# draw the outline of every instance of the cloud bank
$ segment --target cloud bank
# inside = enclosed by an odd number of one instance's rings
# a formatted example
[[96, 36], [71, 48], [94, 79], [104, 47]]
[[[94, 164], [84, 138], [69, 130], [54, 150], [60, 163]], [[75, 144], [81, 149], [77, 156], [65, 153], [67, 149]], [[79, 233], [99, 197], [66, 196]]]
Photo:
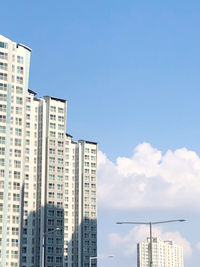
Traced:
[[128, 209], [132, 210], [144, 208], [161, 209], [181, 209], [183, 208], [196, 209], [200, 207], [199, 194], [200, 196], [200, 159], [196, 153], [185, 148], [178, 149], [174, 151], [168, 150], [165, 154], [153, 147], [148, 143], [144, 143], [138, 145], [135, 149], [132, 158], [118, 157], [115, 163], [109, 160], [105, 154], [99, 151], [98, 158], [98, 200], [101, 207], [121, 210]]

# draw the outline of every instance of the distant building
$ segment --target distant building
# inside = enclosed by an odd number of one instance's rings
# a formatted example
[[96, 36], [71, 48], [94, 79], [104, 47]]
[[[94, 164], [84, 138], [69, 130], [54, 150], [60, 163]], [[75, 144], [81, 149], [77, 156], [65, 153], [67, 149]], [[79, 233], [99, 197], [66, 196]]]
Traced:
[[[28, 88], [29, 73], [31, 49], [23, 44], [18, 44], [0, 34], [0, 267], [89, 267], [89, 258], [97, 255], [97, 221], [96, 192], [97, 158], [97, 143], [84, 140], [73, 141], [72, 136], [66, 133], [66, 118], [67, 100], [49, 96], [42, 98], [36, 97], [36, 93]], [[57, 67], [53, 64], [52, 56], [52, 69]]]
[[[152, 249], [153, 267], [182, 267], [184, 266], [183, 259], [183, 247], [179, 245], [177, 245], [172, 241], [162, 241], [157, 237], [153, 237], [152, 240]], [[150, 267], [150, 237], [149, 239], [148, 237], [146, 242], [141, 242], [137, 244], [137, 267]]]

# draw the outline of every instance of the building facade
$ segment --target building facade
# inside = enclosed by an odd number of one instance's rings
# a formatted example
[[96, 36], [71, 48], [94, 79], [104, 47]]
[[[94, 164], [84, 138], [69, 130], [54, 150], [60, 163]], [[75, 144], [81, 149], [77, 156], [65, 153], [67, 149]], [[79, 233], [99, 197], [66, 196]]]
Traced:
[[[152, 255], [153, 267], [182, 267], [184, 266], [183, 259], [183, 247], [179, 245], [177, 245], [172, 241], [162, 241], [157, 237], [153, 237], [152, 240]], [[149, 239], [148, 237], [146, 242], [141, 242], [137, 244], [137, 266], [140, 267], [150, 267], [150, 237]]]
[[29, 73], [31, 49], [23, 44], [18, 44], [1, 35], [0, 36], [0, 234], [0, 257], [1, 267], [37, 267], [41, 266], [50, 267], [89, 267], [89, 258], [97, 254], [97, 227], [96, 188], [97, 154], [97, 143], [83, 140], [73, 141], [72, 136], [66, 133], [66, 119], [67, 101], [63, 99], [47, 96], [43, 98], [37, 98], [36, 93], [28, 88]]

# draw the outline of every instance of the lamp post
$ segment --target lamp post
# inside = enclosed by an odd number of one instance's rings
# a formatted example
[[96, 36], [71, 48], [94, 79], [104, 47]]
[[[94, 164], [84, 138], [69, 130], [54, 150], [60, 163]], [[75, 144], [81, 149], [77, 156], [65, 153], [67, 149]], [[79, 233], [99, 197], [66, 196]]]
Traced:
[[152, 250], [152, 225], [158, 224], [162, 224], [176, 222], [183, 222], [187, 220], [184, 219], [178, 219], [174, 220], [161, 221], [147, 222], [117, 222], [117, 224], [130, 224], [145, 225], [149, 225], [150, 231], [150, 267], [153, 267], [153, 263]]
[[45, 267], [45, 263], [44, 250], [45, 244], [44, 239], [45, 235], [53, 233], [53, 232], [61, 230], [61, 228], [56, 228], [52, 230], [47, 232], [43, 233], [42, 244], [42, 267]]
[[[89, 267], [92, 267], [92, 260], [100, 258], [97, 256], [93, 256], [95, 257], [90, 257]], [[106, 255], [108, 256], [100, 257], [103, 258], [112, 258], [115, 256], [113, 255]]]

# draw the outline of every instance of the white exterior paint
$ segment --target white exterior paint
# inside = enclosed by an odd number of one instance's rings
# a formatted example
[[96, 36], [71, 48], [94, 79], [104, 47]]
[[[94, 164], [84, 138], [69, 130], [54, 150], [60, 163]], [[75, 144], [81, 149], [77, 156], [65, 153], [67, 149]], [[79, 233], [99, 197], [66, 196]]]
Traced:
[[[183, 259], [183, 247], [175, 244], [173, 241], [162, 241], [157, 237], [153, 237], [152, 244], [152, 249], [153, 267], [182, 267], [184, 266]], [[138, 243], [137, 247], [138, 267], [149, 267], [150, 265], [150, 238], [147, 238], [147, 241]]]
[[[96, 256], [97, 251], [96, 246], [96, 220], [97, 216], [96, 209], [96, 189], [97, 143], [82, 140], [74, 142], [71, 135], [66, 134], [66, 112], [67, 104], [65, 100], [52, 97], [36, 98], [36, 93], [28, 89], [30, 58], [30, 48], [11, 41], [0, 34], [0, 234], [0, 257], [1, 267], [41, 267], [44, 259], [45, 267], [89, 267], [89, 256]], [[60, 231], [53, 231], [59, 227]]]

